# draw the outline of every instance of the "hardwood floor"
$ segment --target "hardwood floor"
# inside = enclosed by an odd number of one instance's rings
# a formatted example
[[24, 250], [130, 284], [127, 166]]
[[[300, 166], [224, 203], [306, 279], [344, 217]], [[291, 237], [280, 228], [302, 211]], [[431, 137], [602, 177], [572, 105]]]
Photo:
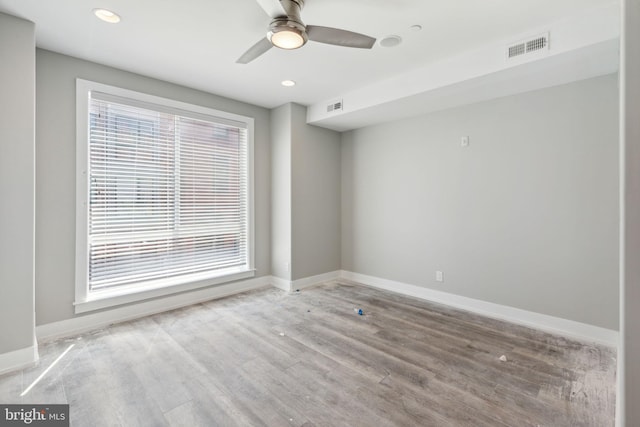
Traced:
[[[42, 345], [40, 366], [0, 378], [0, 403], [70, 403], [71, 426], [524, 426], [614, 426], [616, 350], [579, 342], [426, 302], [352, 284], [330, 283], [289, 294], [273, 289], [255, 291], [117, 325], [88, 334]], [[70, 345], [71, 349], [24, 398], [18, 396]], [[361, 308], [364, 315], [358, 315], [353, 308]]]

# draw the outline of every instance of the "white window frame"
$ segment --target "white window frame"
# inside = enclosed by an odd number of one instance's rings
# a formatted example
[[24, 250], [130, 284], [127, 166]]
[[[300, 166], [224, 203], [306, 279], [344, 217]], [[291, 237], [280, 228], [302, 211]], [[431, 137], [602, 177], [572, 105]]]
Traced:
[[[76, 259], [75, 284], [75, 313], [81, 313], [196, 289], [248, 278], [255, 276], [254, 259], [255, 248], [254, 235], [254, 118], [248, 117], [125, 89], [76, 78]], [[134, 285], [99, 291], [89, 292], [88, 263], [89, 259], [88, 248], [88, 216], [89, 178], [87, 173], [89, 165], [89, 117], [90, 93], [95, 91], [130, 100], [172, 109], [199, 115], [204, 115], [214, 118], [244, 123], [247, 127], [248, 199], [248, 246], [249, 268], [244, 270], [222, 275], [212, 272], [187, 278], [179, 277], [157, 280], [150, 286]]]

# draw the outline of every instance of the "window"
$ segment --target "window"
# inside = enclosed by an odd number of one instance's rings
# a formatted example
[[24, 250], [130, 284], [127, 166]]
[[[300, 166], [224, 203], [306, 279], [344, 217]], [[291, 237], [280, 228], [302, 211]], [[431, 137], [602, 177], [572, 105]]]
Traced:
[[252, 119], [78, 79], [77, 200], [77, 231], [76, 312], [252, 276], [252, 204], [251, 165], [253, 123]]

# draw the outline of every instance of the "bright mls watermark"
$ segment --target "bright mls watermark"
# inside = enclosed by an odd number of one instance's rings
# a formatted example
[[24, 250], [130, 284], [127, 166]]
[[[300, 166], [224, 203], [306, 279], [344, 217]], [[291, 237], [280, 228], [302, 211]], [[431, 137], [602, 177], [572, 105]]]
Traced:
[[0, 404], [0, 427], [19, 426], [69, 427], [69, 404], [64, 404], [42, 405], [16, 404], [4, 405]]

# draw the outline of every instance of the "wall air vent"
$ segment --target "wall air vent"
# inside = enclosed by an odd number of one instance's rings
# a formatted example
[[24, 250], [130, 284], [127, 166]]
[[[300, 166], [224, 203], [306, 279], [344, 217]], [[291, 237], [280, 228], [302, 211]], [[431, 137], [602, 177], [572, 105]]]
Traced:
[[343, 102], [342, 100], [338, 100], [332, 102], [327, 105], [327, 113], [330, 113], [343, 110]]
[[549, 49], [549, 33], [544, 33], [546, 34], [539, 35], [507, 46], [506, 53], [507, 59], [511, 59], [525, 56], [532, 53]]
[[524, 43], [521, 43], [511, 46], [508, 47], [508, 58], [511, 58], [522, 55], [527, 52], [526, 51], [526, 44]]

